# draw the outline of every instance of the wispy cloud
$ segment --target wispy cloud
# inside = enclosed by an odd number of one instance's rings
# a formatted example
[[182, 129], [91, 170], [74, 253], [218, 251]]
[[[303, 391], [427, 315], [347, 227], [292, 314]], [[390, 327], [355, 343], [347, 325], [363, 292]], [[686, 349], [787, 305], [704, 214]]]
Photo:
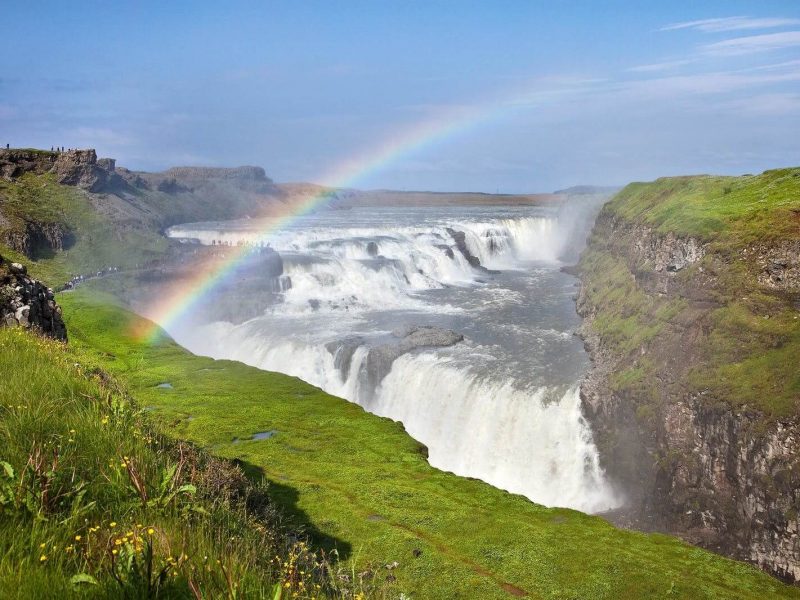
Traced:
[[736, 56], [783, 49], [800, 46], [800, 31], [788, 31], [786, 32], [740, 37], [704, 45], [701, 49], [709, 54], [731, 56]]
[[747, 89], [762, 89], [766, 86], [800, 82], [800, 71], [793, 69], [763, 73], [749, 73], [745, 71], [730, 71], [706, 72], [688, 75], [661, 77], [649, 79], [643, 79], [626, 83], [622, 88], [634, 92], [640, 100], [642, 96], [669, 98], [722, 94], [741, 91]]
[[692, 29], [709, 33], [741, 30], [758, 29], [765, 29], [800, 25], [800, 19], [775, 17], [771, 18], [756, 18], [745, 16], [736, 16], [732, 17], [715, 18], [676, 23], [662, 27], [660, 31], [667, 31], [685, 29]]
[[759, 116], [771, 116], [796, 115], [800, 114], [800, 94], [794, 93], [770, 93], [768, 94], [762, 94], [746, 98], [736, 99], [731, 101], [720, 108], [727, 109], [740, 113], [747, 113]]
[[679, 60], [675, 60], [643, 65], [632, 67], [626, 70], [633, 72], [640, 72], [644, 73], [666, 71], [675, 69], [695, 62], [695, 59], [683, 59]]

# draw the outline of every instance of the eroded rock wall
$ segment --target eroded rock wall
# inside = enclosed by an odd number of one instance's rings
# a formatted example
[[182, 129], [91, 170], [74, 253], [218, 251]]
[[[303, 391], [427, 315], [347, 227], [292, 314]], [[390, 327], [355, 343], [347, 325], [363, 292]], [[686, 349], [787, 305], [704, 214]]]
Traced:
[[[585, 271], [576, 307], [584, 318], [583, 335], [594, 364], [581, 389], [585, 415], [592, 426], [606, 472], [629, 498], [625, 510], [615, 517], [620, 524], [678, 534], [689, 541], [738, 559], [747, 560], [775, 575], [794, 582], [800, 581], [800, 544], [798, 538], [800, 503], [800, 420], [796, 417], [781, 419], [767, 416], [747, 407], [733, 407], [722, 399], [689, 390], [682, 384], [697, 360], [698, 341], [712, 329], [711, 311], [720, 306], [714, 301], [715, 276], [729, 267], [711, 254], [713, 250], [696, 239], [658, 233], [645, 226], [631, 224], [605, 211], [598, 218], [590, 247], [627, 264], [630, 280], [652, 301], [681, 301], [684, 318], [667, 323], [654, 338], [627, 356], [599, 333], [604, 311], [594, 304], [586, 285], [596, 285]], [[766, 288], [797, 292], [800, 250], [795, 242], [752, 245], [740, 252], [757, 268], [751, 276]], [[654, 366], [649, 390], [623, 389], [614, 381], [615, 375], [645, 362]]]
[[19, 177], [28, 171], [37, 174], [54, 173], [59, 184], [76, 186], [88, 191], [97, 192], [122, 184], [122, 179], [115, 174], [115, 159], [97, 159], [95, 149], [58, 151], [3, 149], [0, 153], [0, 174], [3, 178], [11, 180]]

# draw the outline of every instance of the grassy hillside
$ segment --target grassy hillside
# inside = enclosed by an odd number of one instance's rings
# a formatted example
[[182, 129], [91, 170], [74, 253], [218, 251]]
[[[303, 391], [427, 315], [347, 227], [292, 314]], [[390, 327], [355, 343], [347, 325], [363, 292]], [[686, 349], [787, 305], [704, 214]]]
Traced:
[[380, 598], [384, 582], [339, 578], [338, 566], [311, 550], [296, 528], [288, 529], [268, 498], [263, 478], [248, 478], [232, 463], [215, 459], [185, 443], [168, 440], [157, 433], [125, 388], [97, 367], [86, 353], [17, 329], [0, 329], [0, 484], [0, 598], [55, 598], [78, 597], [105, 598], [279, 598], [358, 597], [358, 593]]
[[27, 173], [14, 182], [0, 180], [0, 233], [7, 235], [22, 235], [30, 223], [37, 228], [58, 227], [69, 234], [63, 251], [55, 251], [45, 248], [38, 248], [31, 259], [0, 244], [0, 254], [26, 263], [32, 273], [52, 286], [59, 286], [75, 275], [92, 273], [109, 266], [129, 268], [163, 256], [169, 243], [150, 223], [136, 219], [126, 223], [119, 215], [112, 219], [113, 212], [108, 205], [105, 211], [96, 205], [104, 202], [101, 198], [93, 199], [85, 192], [75, 187], [58, 184], [53, 174], [38, 175]]
[[696, 237], [708, 242], [714, 242], [717, 250], [740, 247], [749, 243], [800, 238], [797, 211], [800, 201], [797, 195], [800, 184], [800, 167], [767, 171], [762, 174], [736, 177], [708, 176], [695, 176], [662, 178], [650, 183], [634, 183], [627, 186], [607, 205], [606, 210], [627, 220], [647, 223], [663, 233], [674, 232], [687, 237]]
[[[52, 286], [60, 286], [73, 276], [91, 274], [110, 266], [128, 269], [165, 257], [171, 242], [161, 234], [161, 230], [170, 225], [187, 221], [232, 219], [260, 213], [269, 207], [284, 201], [283, 192], [265, 182], [263, 192], [241, 188], [235, 180], [191, 180], [192, 188], [182, 188], [171, 193], [143, 187], [128, 186], [108, 193], [90, 194], [79, 188], [58, 184], [55, 175], [28, 172], [13, 181], [0, 180], [0, 254], [27, 264], [31, 272]], [[21, 250], [23, 238], [30, 240], [28, 257], [12, 250], [11, 245]], [[52, 241], [42, 239], [43, 232], [63, 243], [63, 248], [53, 248]]]
[[428, 465], [419, 445], [406, 435], [399, 424], [370, 415], [360, 408], [288, 376], [261, 371], [236, 363], [193, 356], [165, 337], [151, 346], [138, 341], [133, 333], [147, 325], [142, 319], [111, 305], [88, 290], [61, 295], [73, 347], [128, 384], [131, 393], [168, 436], [192, 441], [220, 456], [239, 460], [251, 474], [263, 474], [269, 479], [269, 496], [312, 533], [314, 542], [356, 562], [354, 576], [393, 582], [391, 590], [417, 598], [502, 598], [525, 595], [537, 598], [647, 598], [651, 597], [726, 598], [800, 597], [800, 589], [787, 587], [752, 568], [694, 548], [669, 537], [620, 531], [598, 518], [563, 509], [547, 509], [483, 483], [437, 471]]
[[[620, 371], [612, 379], [612, 385], [619, 393], [629, 393], [642, 403], [641, 416], [649, 414], [648, 404], [657, 404], [667, 396], [701, 392], [712, 401], [755, 408], [771, 419], [800, 413], [800, 371], [796, 368], [800, 349], [800, 321], [795, 297], [785, 290], [766, 288], [759, 280], [769, 249], [800, 241], [800, 168], [769, 171], [757, 176], [731, 177], [679, 177], [629, 185], [605, 206], [598, 219], [605, 227], [597, 231], [581, 261], [586, 308], [596, 315], [591, 326], [607, 349], [622, 358]], [[652, 282], [653, 264], [637, 262], [629, 253], [642, 238], [642, 227], [661, 235], [672, 233], [681, 238], [695, 238], [708, 249], [702, 260], [671, 276], [669, 294], [655, 288]]]

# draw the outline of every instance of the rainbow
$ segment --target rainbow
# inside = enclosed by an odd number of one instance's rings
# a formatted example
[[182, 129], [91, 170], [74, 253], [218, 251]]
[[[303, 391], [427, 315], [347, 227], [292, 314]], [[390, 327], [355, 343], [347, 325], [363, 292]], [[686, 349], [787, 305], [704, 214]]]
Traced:
[[[503, 102], [475, 107], [458, 107], [391, 136], [380, 145], [354, 157], [342, 161], [333, 169], [317, 179], [330, 188], [356, 187], [359, 181], [412, 153], [511, 113], [519, 103], [507, 99]], [[187, 281], [182, 279], [180, 288], [166, 295], [156, 306], [152, 307], [148, 315], [154, 323], [150, 331], [140, 331], [136, 334], [152, 342], [160, 338], [161, 328], [167, 329], [181, 318], [186, 315], [213, 289], [230, 274], [253, 252], [253, 248], [244, 245], [230, 248], [227, 256], [208, 271], [203, 271]], [[326, 192], [292, 201], [276, 207], [258, 220], [259, 239], [267, 243], [272, 235], [297, 219], [312, 212], [328, 199], [330, 192]]]

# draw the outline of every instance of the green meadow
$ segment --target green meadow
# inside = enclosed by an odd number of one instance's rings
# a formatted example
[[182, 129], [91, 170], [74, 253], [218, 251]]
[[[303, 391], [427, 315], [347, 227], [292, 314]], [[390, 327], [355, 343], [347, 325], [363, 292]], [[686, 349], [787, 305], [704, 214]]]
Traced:
[[[152, 325], [86, 288], [60, 296], [70, 332], [70, 349], [121, 383], [156, 429], [172, 440], [185, 440], [215, 456], [235, 460], [253, 480], [266, 479], [268, 495], [293, 528], [305, 530], [314, 546], [336, 554], [352, 569], [353, 579], [362, 575], [385, 586], [369, 593], [430, 599], [531, 597], [536, 598], [733, 598], [800, 597], [799, 589], [786, 586], [751, 567], [688, 545], [670, 537], [618, 530], [602, 519], [566, 509], [545, 508], [481, 482], [438, 471], [426, 464], [424, 448], [406, 434], [400, 424], [365, 413], [361, 408], [288, 376], [259, 370], [237, 363], [194, 356], [163, 335], [154, 343], [141, 342], [136, 334]], [[266, 439], [252, 439], [255, 434], [267, 432]]]

